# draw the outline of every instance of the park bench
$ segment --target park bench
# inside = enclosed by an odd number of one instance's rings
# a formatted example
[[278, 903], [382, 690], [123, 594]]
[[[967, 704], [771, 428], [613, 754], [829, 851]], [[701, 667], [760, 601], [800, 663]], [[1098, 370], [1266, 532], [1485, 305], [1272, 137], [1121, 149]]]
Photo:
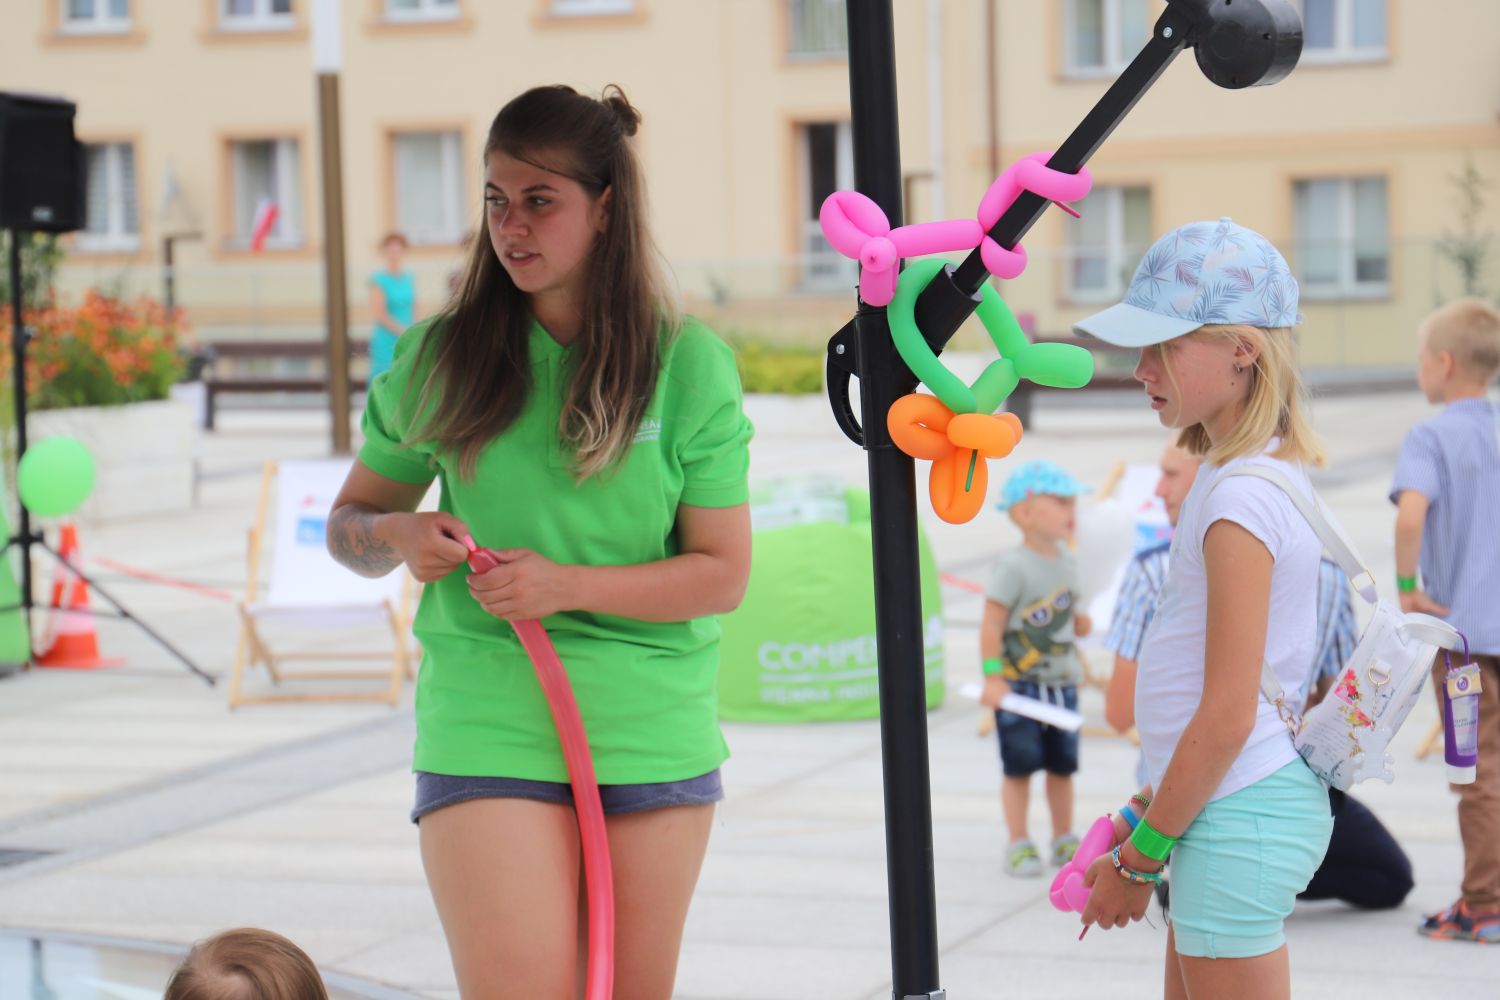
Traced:
[[[1063, 392], [1073, 393], [1085, 390], [1142, 391], [1141, 383], [1133, 376], [1134, 360], [1138, 354], [1138, 349], [1118, 347], [1096, 339], [1068, 335], [1034, 337], [1033, 342], [1068, 344], [1083, 347], [1095, 355], [1096, 371], [1089, 383], [1081, 389], [1058, 389], [1037, 384], [1025, 379], [1021, 380], [1007, 401], [1006, 409], [1017, 417], [1026, 429], [1031, 426], [1035, 401], [1038, 395]], [[1104, 366], [1103, 361], [1108, 354], [1128, 357], [1132, 363], [1127, 367]]]
[[[206, 346], [209, 359], [204, 379], [205, 391], [204, 428], [210, 430], [214, 428], [217, 395], [228, 393], [243, 394], [262, 393], [325, 393], [328, 389], [326, 371], [315, 371], [304, 374], [260, 373], [245, 370], [247, 362], [287, 359], [321, 361], [326, 357], [326, 344], [322, 341], [255, 340], [251, 341], [218, 341]], [[367, 352], [366, 341], [350, 341], [350, 357], [359, 357]], [[350, 391], [363, 391], [367, 385], [367, 378], [350, 376]]]

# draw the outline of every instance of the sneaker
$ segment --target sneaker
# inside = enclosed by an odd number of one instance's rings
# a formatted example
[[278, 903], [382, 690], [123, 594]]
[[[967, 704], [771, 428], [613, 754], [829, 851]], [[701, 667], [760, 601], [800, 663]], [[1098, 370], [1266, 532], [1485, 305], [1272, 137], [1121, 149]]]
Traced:
[[1035, 845], [1029, 840], [1022, 840], [1008, 846], [1006, 858], [1006, 871], [1009, 876], [1028, 878], [1040, 877], [1043, 873], [1043, 867]]
[[1051, 843], [1051, 862], [1053, 867], [1061, 867], [1073, 859], [1080, 844], [1080, 838], [1074, 834], [1068, 833], [1054, 838]]
[[1471, 941], [1481, 943], [1500, 944], [1500, 909], [1477, 912], [1471, 911], [1461, 899], [1446, 910], [1428, 917], [1418, 927], [1418, 934], [1434, 939]]

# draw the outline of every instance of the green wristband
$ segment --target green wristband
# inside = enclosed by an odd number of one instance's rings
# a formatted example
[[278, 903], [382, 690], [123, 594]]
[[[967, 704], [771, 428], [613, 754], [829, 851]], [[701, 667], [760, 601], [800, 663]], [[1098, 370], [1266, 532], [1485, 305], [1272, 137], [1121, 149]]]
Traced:
[[1130, 838], [1130, 843], [1142, 856], [1159, 861], [1166, 861], [1179, 838], [1166, 836], [1158, 831], [1143, 817], [1135, 828]]
[[985, 658], [982, 662], [982, 672], [985, 677], [996, 676], [1003, 674], [1004, 664], [1000, 658], [990, 657], [992, 658]]
[[1418, 587], [1417, 576], [1398, 576], [1396, 580], [1398, 592], [1405, 593], [1415, 592]]

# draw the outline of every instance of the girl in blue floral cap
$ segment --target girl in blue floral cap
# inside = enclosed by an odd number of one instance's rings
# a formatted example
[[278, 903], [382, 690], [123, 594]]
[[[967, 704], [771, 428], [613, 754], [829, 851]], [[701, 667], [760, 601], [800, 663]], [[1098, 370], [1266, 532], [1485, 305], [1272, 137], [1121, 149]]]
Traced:
[[1283, 922], [1325, 854], [1332, 826], [1326, 789], [1294, 750], [1288, 730], [1259, 689], [1263, 659], [1297, 700], [1314, 656], [1320, 541], [1285, 493], [1265, 479], [1223, 474], [1244, 464], [1271, 467], [1311, 497], [1305, 466], [1323, 464], [1322, 449], [1306, 418], [1292, 330], [1299, 320], [1297, 286], [1284, 258], [1264, 237], [1227, 219], [1185, 225], [1157, 241], [1139, 265], [1124, 301], [1076, 325], [1079, 331], [1141, 352], [1135, 372], [1163, 425], [1180, 431], [1179, 445], [1204, 461], [1182, 507], [1162, 601], [1140, 653], [1135, 715], [1150, 779], [1115, 821], [1119, 852], [1096, 860], [1085, 879], [1094, 888], [1082, 920], [1110, 929], [1141, 918], [1169, 856], [1172, 864], [1171, 923], [1167, 946], [1165, 996], [1268, 999], [1291, 996]]

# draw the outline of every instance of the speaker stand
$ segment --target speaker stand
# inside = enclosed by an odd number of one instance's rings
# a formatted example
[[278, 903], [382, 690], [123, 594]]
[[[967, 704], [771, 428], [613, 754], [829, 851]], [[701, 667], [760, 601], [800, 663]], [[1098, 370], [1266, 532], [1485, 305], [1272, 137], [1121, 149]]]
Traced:
[[[32, 546], [40, 547], [96, 591], [116, 609], [112, 616], [128, 620], [141, 629], [184, 664], [186, 668], [212, 686], [216, 684], [216, 678], [201, 669], [142, 620], [130, 612], [79, 567], [64, 558], [46, 542], [42, 532], [32, 530], [29, 512], [25, 504], [18, 501], [18, 530], [0, 549], [0, 558], [7, 557], [12, 546], [20, 548], [20, 602], [12, 607], [0, 607], [0, 613], [21, 612], [29, 650], [33, 636], [31, 616], [35, 606], [31, 554]], [[23, 293], [20, 243], [23, 232], [9, 229], [9, 273], [11, 292], [12, 339], [12, 391], [17, 443], [17, 464], [24, 457], [28, 445], [27, 434], [26, 354], [32, 334], [23, 323]]]

